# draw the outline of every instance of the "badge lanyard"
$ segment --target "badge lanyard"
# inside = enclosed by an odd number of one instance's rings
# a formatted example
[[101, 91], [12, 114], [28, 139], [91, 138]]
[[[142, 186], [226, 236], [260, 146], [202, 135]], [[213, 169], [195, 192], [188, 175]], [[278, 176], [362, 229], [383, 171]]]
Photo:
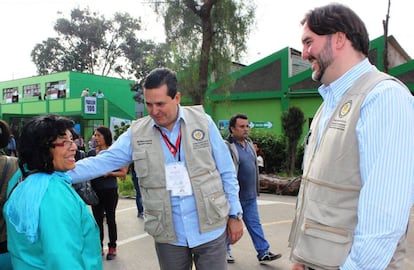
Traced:
[[162, 131], [159, 126], [155, 126], [155, 127], [160, 133], [165, 143], [169, 150], [173, 155], [175, 158], [178, 151], [178, 161], [180, 161], [180, 153], [181, 135], [181, 130], [180, 128], [179, 132], [175, 145], [174, 145]]

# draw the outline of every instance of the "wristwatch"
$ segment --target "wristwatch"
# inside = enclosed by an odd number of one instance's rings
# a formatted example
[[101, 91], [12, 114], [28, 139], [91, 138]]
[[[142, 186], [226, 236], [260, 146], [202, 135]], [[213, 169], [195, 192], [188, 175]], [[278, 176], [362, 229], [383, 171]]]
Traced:
[[234, 215], [229, 215], [229, 218], [233, 219], [242, 220], [243, 218], [243, 213], [239, 212]]

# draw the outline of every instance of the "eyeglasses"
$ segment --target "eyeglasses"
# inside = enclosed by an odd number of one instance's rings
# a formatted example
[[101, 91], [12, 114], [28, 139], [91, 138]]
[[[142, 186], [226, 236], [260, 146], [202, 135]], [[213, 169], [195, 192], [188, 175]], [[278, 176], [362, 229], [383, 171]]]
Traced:
[[67, 140], [65, 141], [64, 141], [60, 143], [51, 143], [51, 146], [56, 147], [66, 147], [64, 148], [70, 149], [73, 144], [76, 144], [74, 143], [76, 142]]

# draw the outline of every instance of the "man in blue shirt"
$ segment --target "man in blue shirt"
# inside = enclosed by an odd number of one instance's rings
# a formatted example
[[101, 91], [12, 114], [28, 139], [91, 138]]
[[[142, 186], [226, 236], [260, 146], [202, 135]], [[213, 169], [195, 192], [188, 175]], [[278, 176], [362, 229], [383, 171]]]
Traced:
[[289, 240], [292, 249], [291, 259], [294, 263], [291, 270], [316, 269], [339, 269], [343, 270], [364, 269], [403, 269], [407, 228], [411, 210], [414, 200], [413, 192], [414, 188], [414, 103], [412, 95], [405, 86], [394, 78], [378, 71], [368, 60], [369, 40], [365, 25], [355, 12], [342, 4], [331, 4], [310, 10], [302, 21], [303, 28], [302, 39], [303, 48], [301, 56], [312, 64], [312, 79], [322, 83], [319, 90], [324, 102], [313, 119], [304, 157], [304, 169], [301, 186], [298, 197], [297, 209]]
[[230, 218], [240, 216], [242, 211], [238, 196], [239, 187], [230, 155], [218, 130], [210, 116], [205, 114], [201, 106], [183, 107], [179, 105], [181, 96], [177, 89], [177, 79], [175, 73], [167, 68], [153, 70], [146, 78], [144, 84], [144, 99], [149, 116], [134, 121], [129, 129], [119, 137], [115, 143], [106, 151], [102, 151], [100, 155], [77, 162], [75, 169], [69, 173], [75, 182], [94, 178], [133, 162], [139, 181], [144, 207], [145, 230], [154, 237], [159, 262], [161, 270], [189, 270], [193, 262], [198, 270], [214, 269], [219, 270], [227, 270], [226, 255], [226, 243], [228, 238], [233, 244], [243, 235], [243, 224], [238, 218]]
[[[229, 127], [230, 135], [226, 142], [229, 147], [236, 169], [240, 188], [239, 196], [243, 211], [243, 220], [250, 235], [257, 253], [257, 258], [261, 264], [278, 259], [283, 255], [275, 254], [269, 251], [270, 246], [268, 242], [265, 238], [259, 215], [257, 203], [257, 197], [259, 194], [259, 172], [256, 153], [252, 142], [249, 138], [249, 124], [248, 117], [243, 114], [236, 114], [229, 120]], [[230, 244], [227, 249], [228, 252], [227, 257], [227, 263], [234, 263], [235, 260], [231, 253]]]

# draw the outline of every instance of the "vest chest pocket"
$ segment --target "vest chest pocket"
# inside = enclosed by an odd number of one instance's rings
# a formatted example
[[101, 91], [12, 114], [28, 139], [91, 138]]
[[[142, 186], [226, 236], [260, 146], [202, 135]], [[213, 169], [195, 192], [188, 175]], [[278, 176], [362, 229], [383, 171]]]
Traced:
[[149, 170], [148, 165], [147, 152], [145, 151], [142, 151], [138, 152], [133, 152], [133, 156], [134, 166], [138, 178], [148, 176]]
[[165, 188], [165, 166], [163, 161], [157, 160], [154, 157], [154, 153], [145, 149], [144, 151], [138, 151], [133, 153], [134, 167], [138, 178], [139, 184], [141, 188]]

